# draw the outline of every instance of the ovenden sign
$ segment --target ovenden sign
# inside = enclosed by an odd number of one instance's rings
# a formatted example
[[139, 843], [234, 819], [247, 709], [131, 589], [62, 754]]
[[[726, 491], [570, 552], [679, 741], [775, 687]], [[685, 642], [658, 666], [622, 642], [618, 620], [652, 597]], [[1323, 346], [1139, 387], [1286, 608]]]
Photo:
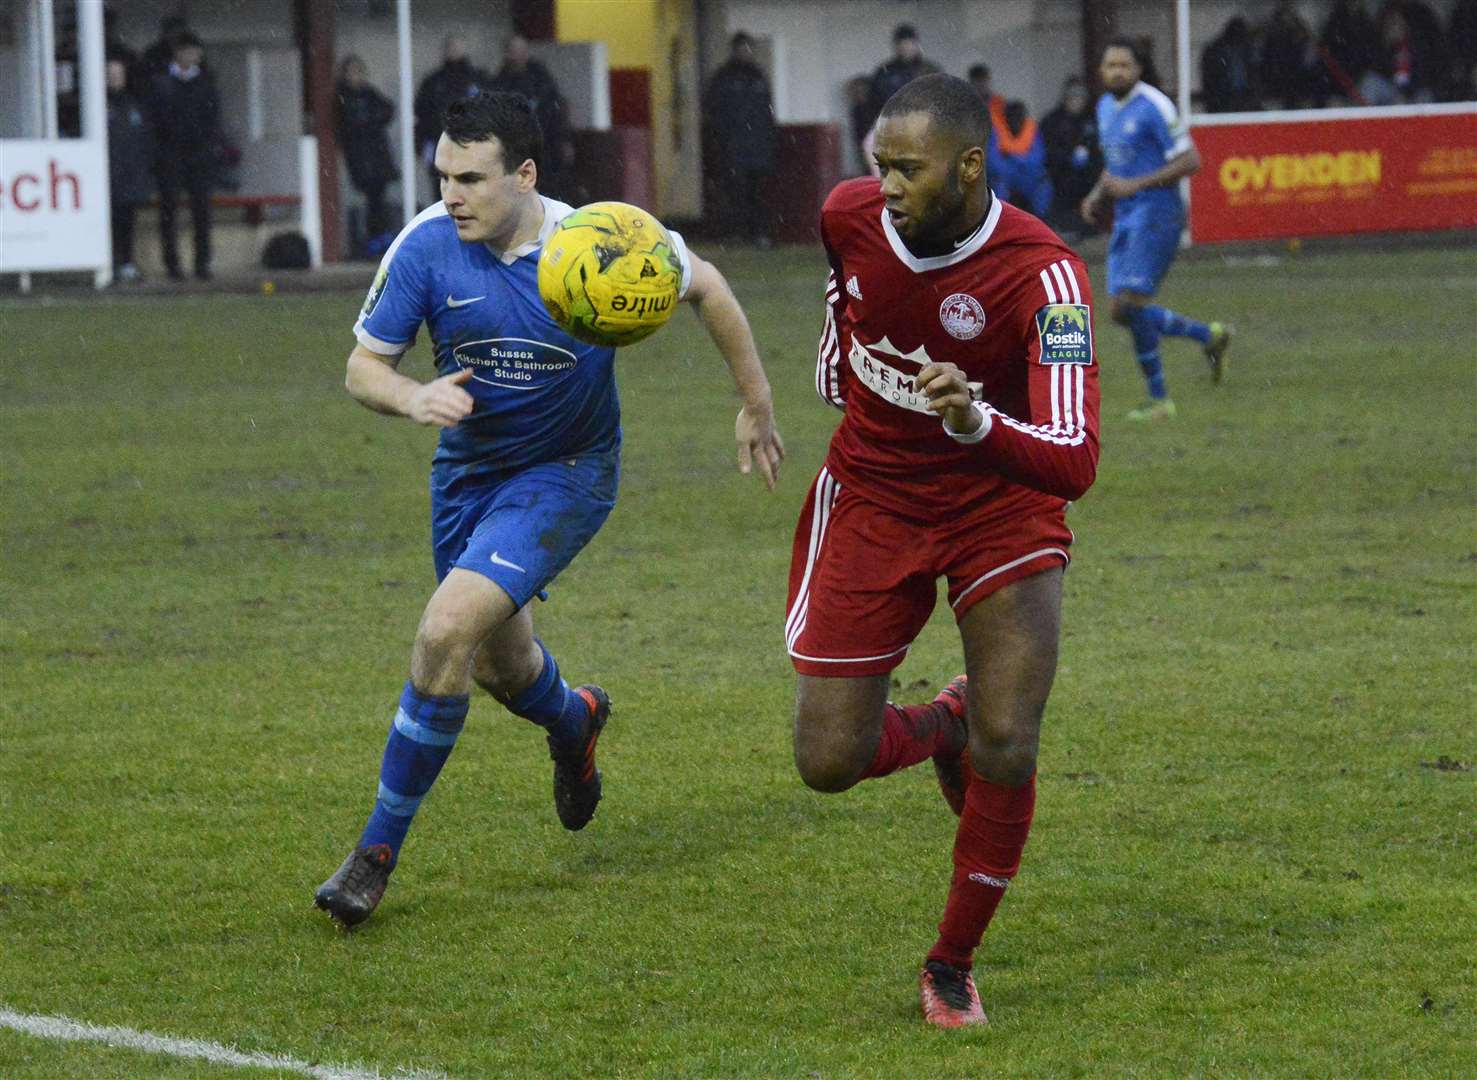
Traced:
[[1191, 180], [1190, 230], [1196, 242], [1411, 230], [1470, 229], [1477, 225], [1477, 104], [1438, 105], [1273, 114], [1223, 114], [1195, 118], [1192, 134], [1204, 164]]
[[104, 144], [96, 141], [68, 139], [64, 140], [0, 140], [0, 272], [92, 269], [107, 266], [110, 255], [107, 167]]

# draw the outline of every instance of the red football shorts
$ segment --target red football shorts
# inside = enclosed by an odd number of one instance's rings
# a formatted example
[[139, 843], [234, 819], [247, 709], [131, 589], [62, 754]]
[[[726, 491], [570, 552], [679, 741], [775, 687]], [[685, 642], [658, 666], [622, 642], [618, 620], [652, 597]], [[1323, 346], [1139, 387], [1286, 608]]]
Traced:
[[960, 520], [932, 526], [901, 517], [845, 489], [824, 467], [811, 489], [797, 526], [792, 554], [786, 626], [787, 649], [798, 673], [817, 676], [859, 676], [885, 674], [900, 664], [935, 607], [937, 578], [947, 577], [949, 602], [958, 621], [977, 601], [1018, 580], [1068, 562], [1072, 534], [1065, 524], [1064, 509], [985, 511]]

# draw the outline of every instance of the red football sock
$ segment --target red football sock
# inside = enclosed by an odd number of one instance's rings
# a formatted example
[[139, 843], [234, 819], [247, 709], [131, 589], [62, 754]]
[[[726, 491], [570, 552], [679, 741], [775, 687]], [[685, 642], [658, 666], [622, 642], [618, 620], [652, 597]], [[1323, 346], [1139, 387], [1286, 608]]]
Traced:
[[957, 967], [971, 968], [974, 953], [1010, 881], [1017, 871], [1030, 828], [1035, 802], [1035, 776], [1023, 786], [1010, 787], [986, 781], [970, 768], [964, 809], [959, 822], [953, 854], [954, 872], [937, 942], [927, 956], [931, 960], [941, 960]]
[[883, 727], [877, 750], [871, 763], [863, 773], [861, 779], [877, 778], [924, 761], [943, 749], [947, 748], [956, 720], [943, 706], [931, 703], [907, 706], [899, 706], [890, 702], [886, 705]]

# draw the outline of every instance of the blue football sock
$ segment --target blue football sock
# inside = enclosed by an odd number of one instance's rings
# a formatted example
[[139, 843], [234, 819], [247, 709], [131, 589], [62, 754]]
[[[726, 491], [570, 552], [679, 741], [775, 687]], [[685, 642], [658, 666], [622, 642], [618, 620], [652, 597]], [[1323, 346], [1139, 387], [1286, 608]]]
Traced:
[[1203, 345], [1209, 343], [1212, 334], [1208, 325], [1191, 319], [1158, 305], [1147, 305], [1142, 309], [1161, 333], [1166, 336], [1177, 336], [1188, 337]]
[[557, 743], [572, 743], [582, 735], [589, 713], [589, 707], [584, 698], [572, 691], [560, 675], [557, 663], [541, 642], [537, 642], [543, 655], [543, 667], [534, 682], [505, 704], [510, 711], [546, 729], [550, 737]]
[[376, 804], [360, 840], [360, 847], [378, 844], [388, 844], [396, 858], [421, 800], [431, 787], [449, 755], [464, 724], [470, 700], [467, 695], [436, 696], [423, 694], [407, 681], [391, 726], [382, 764]]
[[1150, 398], [1157, 400], [1165, 398], [1167, 394], [1166, 384], [1159, 352], [1157, 350], [1151, 353], [1138, 355], [1137, 360], [1146, 381]]
[[1162, 399], [1168, 395], [1159, 350], [1160, 332], [1155, 318], [1150, 315], [1150, 309], [1145, 307], [1130, 308], [1129, 323], [1138, 363], [1145, 378], [1151, 399]]

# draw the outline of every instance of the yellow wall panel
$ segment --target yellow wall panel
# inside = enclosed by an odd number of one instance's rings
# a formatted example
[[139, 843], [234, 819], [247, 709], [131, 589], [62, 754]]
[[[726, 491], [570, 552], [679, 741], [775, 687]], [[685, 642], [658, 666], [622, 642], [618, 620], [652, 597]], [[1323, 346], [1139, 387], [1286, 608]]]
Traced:
[[560, 42], [579, 41], [602, 41], [606, 44], [609, 65], [616, 68], [653, 68], [660, 62], [657, 34], [658, 0], [555, 0], [556, 37]]

